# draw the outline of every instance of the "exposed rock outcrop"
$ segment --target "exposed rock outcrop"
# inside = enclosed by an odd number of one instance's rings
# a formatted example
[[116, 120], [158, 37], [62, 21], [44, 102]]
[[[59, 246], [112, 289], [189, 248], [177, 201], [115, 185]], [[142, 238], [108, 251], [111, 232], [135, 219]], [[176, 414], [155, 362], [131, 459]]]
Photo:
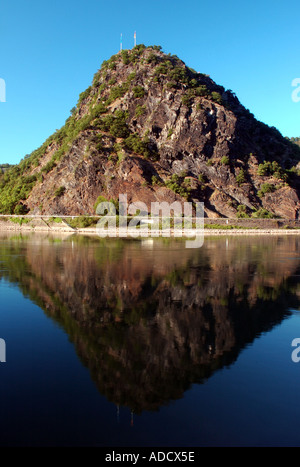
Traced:
[[[157, 47], [138, 46], [130, 51], [122, 51], [104, 63], [94, 77], [93, 84], [81, 94], [77, 105], [63, 127], [48, 139], [42, 147], [11, 170], [1, 186], [14, 196], [9, 204], [0, 196], [0, 211], [52, 214], [93, 215], [98, 196], [117, 200], [119, 193], [127, 193], [129, 202], [144, 201], [148, 206], [155, 201], [204, 201], [207, 217], [264, 216], [270, 215], [293, 219], [298, 217], [300, 185], [297, 167], [300, 157], [299, 146], [280, 135], [279, 131], [260, 122], [241, 104], [233, 92], [218, 85], [208, 76], [191, 70], [175, 56], [166, 55]], [[20, 171], [26, 186], [18, 191], [7, 188]]]

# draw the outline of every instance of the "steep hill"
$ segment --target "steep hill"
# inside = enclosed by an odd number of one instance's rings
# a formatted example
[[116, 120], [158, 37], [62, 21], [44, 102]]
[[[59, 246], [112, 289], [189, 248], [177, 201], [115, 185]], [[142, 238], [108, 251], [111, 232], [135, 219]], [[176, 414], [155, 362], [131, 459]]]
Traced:
[[208, 76], [190, 69], [176, 56], [164, 54], [158, 46], [147, 47], [138, 44], [134, 49], [121, 51], [102, 64], [101, 68], [95, 75], [91, 86], [81, 94], [64, 126], [54, 134], [39, 148], [0, 177], [0, 213], [14, 213], [91, 215], [95, 213], [95, 204], [99, 196], [109, 200], [117, 200], [119, 193], [127, 193], [129, 202], [144, 201], [149, 206], [152, 201], [204, 201], [207, 217], [253, 217], [276, 216], [287, 218], [298, 218], [300, 183], [299, 170], [300, 150], [296, 144], [281, 135], [279, 131], [256, 120], [249, 110], [245, 109], [233, 92], [218, 85]]

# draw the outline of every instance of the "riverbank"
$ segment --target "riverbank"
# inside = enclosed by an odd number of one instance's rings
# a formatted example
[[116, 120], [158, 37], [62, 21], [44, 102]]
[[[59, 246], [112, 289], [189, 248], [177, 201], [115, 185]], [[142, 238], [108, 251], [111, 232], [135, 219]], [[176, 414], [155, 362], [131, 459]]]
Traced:
[[[204, 230], [199, 230], [198, 235], [261, 235], [300, 235], [300, 222], [296, 220], [258, 219], [204, 219]], [[54, 217], [37, 217], [13, 216], [0, 219], [0, 231], [19, 232], [42, 232], [83, 234], [88, 235], [99, 235], [96, 227], [97, 223], [97, 219], [90, 217], [92, 225], [84, 226], [86, 218]], [[125, 229], [108, 230], [107, 236], [112, 237], [130, 237], [134, 236], [143, 237], [150, 237], [169, 236], [161, 230], [151, 230], [149, 225], [148, 234], [143, 235], [141, 231], [137, 229], [133, 229], [133, 234]], [[195, 230], [184, 230], [183, 237], [195, 236]], [[177, 231], [171, 228], [169, 235], [173, 237], [180, 236]]]

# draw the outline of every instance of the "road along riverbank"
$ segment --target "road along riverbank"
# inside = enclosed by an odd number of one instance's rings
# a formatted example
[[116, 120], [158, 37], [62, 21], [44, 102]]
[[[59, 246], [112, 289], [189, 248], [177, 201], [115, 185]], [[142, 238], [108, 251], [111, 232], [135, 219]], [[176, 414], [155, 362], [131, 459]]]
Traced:
[[[0, 231], [44, 232], [63, 233], [63, 232], [85, 234], [92, 234], [96, 235], [99, 233], [96, 228], [99, 217], [87, 216], [0, 216]], [[229, 235], [233, 234], [238, 235], [300, 235], [300, 220], [272, 219], [231, 219], [221, 218], [211, 219], [205, 218], [203, 233], [201, 228], [200, 233], [204, 235]], [[148, 234], [143, 233], [141, 229], [133, 229], [133, 234], [125, 229], [116, 228], [115, 231], [111, 229], [107, 231], [107, 236], [125, 237], [128, 236], [168, 236], [163, 230], [152, 230], [149, 225]], [[195, 235], [195, 230], [191, 229], [183, 232], [182, 236], [188, 236]], [[171, 236], [178, 236], [178, 230], [171, 227], [169, 232]]]

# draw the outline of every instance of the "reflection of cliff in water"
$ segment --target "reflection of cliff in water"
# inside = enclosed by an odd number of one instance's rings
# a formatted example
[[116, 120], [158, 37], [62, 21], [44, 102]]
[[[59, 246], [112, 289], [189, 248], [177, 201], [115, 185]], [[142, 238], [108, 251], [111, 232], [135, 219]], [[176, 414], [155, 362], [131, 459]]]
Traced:
[[248, 239], [236, 238], [207, 240], [200, 250], [186, 250], [183, 242], [157, 239], [153, 244], [149, 242], [92, 239], [73, 237], [62, 240], [34, 236], [25, 241], [20, 238], [1, 243], [2, 276], [15, 283], [53, 319], [61, 324], [74, 344], [79, 357], [88, 368], [100, 392], [114, 403], [131, 407], [134, 411], [155, 410], [172, 399], [180, 398], [185, 390], [194, 382], [202, 382], [216, 370], [232, 363], [243, 348], [261, 333], [270, 329], [288, 315], [288, 307], [299, 307], [299, 289], [297, 275], [300, 262], [296, 257], [300, 245], [297, 238], [274, 238], [260, 237]]

